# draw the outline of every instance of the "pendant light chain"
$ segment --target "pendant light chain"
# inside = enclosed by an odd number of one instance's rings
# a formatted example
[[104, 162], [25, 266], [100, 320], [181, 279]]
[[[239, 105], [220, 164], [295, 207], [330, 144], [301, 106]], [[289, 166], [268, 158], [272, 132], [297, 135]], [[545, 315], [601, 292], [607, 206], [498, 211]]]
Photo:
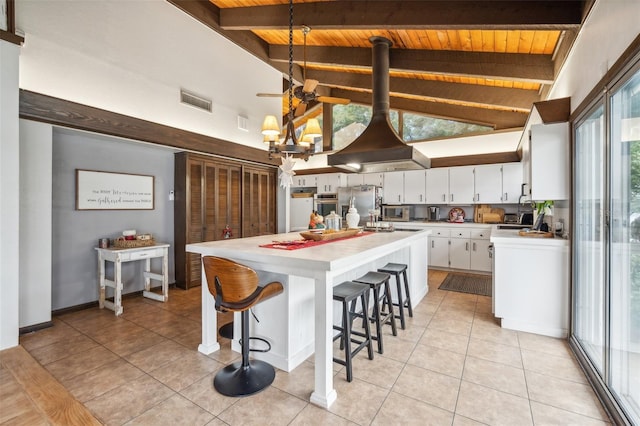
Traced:
[[288, 102], [289, 110], [288, 114], [290, 123], [293, 119], [292, 105], [293, 87], [293, 28], [293, 0], [289, 0], [289, 66], [288, 70], [289, 76], [289, 87]]

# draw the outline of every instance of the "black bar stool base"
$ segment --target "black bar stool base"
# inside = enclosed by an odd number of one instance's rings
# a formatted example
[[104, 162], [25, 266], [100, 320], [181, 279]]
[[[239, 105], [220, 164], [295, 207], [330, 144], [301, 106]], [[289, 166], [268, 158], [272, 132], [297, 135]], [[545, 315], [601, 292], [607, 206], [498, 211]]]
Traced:
[[243, 367], [241, 362], [236, 362], [226, 366], [216, 374], [213, 383], [215, 389], [220, 393], [227, 396], [235, 397], [252, 395], [263, 390], [273, 382], [275, 377], [275, 370], [273, 366], [263, 361], [254, 359], [249, 361], [249, 367]]

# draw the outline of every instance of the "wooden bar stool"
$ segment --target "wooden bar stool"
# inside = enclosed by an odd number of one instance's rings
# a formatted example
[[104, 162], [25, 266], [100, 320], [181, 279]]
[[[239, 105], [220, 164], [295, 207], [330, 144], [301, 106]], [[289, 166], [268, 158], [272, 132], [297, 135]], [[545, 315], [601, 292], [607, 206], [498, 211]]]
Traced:
[[[368, 305], [367, 303], [369, 286], [349, 281], [346, 281], [333, 288], [333, 300], [340, 302], [342, 305], [342, 326], [333, 325], [333, 329], [340, 332], [333, 337], [333, 341], [341, 339], [340, 349], [344, 349], [345, 356], [344, 360], [339, 358], [333, 357], [333, 361], [346, 367], [347, 373], [347, 381], [351, 382], [353, 377], [352, 370], [352, 360], [355, 355], [365, 347], [367, 347], [369, 360], [372, 360], [374, 356], [368, 318], [366, 314]], [[349, 307], [349, 303], [355, 303], [360, 297], [366, 319], [364, 328], [365, 332], [357, 335], [363, 337], [363, 340], [357, 340], [352, 337], [353, 332], [351, 327], [353, 319]], [[351, 343], [357, 344], [356, 348], [351, 351]]]
[[[391, 297], [390, 285], [389, 281], [391, 276], [387, 273], [375, 272], [371, 271], [353, 281], [360, 283], [367, 284], [373, 292], [373, 312], [371, 320], [375, 322], [376, 326], [376, 334], [371, 338], [377, 341], [378, 351], [381, 355], [383, 352], [383, 347], [382, 326], [386, 324], [391, 325], [393, 335], [397, 336], [397, 329]], [[351, 310], [353, 316], [361, 316], [355, 312], [355, 303], [352, 303]], [[386, 313], [384, 307], [386, 303], [388, 310]], [[379, 290], [384, 287], [382, 292]], [[351, 333], [357, 334], [356, 331]]]
[[283, 292], [283, 285], [277, 281], [259, 287], [257, 274], [253, 269], [230, 260], [212, 256], [203, 256], [202, 259], [209, 291], [214, 298], [216, 310], [224, 311], [241, 312], [241, 332], [242, 361], [233, 363], [225, 367], [216, 374], [213, 383], [216, 390], [223, 395], [232, 396], [247, 396], [258, 392], [269, 386], [275, 378], [275, 368], [262, 360], [249, 360], [249, 310], [259, 303]]
[[[378, 271], [394, 275], [395, 277], [397, 288], [398, 302], [392, 304], [399, 307], [399, 316], [395, 317], [400, 318], [402, 330], [406, 328], [404, 309], [406, 306], [410, 317], [413, 317], [413, 313], [410, 295], [410, 291], [407, 276], [407, 264], [388, 263], [383, 267], [378, 269]], [[405, 294], [405, 299], [402, 295], [402, 287], [400, 279], [400, 274], [403, 275]]]

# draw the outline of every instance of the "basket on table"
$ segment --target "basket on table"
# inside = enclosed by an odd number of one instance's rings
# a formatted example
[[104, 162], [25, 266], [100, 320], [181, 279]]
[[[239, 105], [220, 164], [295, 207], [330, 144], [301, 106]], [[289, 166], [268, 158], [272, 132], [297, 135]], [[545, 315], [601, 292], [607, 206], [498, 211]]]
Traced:
[[143, 247], [152, 246], [156, 244], [155, 238], [141, 240], [141, 239], [126, 240], [125, 238], [119, 237], [113, 241], [113, 247], [118, 248], [136, 248]]

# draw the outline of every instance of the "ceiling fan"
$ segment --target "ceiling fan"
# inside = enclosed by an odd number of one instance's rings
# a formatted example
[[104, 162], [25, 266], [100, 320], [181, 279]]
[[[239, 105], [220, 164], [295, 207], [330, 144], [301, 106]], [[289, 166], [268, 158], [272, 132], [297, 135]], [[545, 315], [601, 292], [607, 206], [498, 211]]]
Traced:
[[[296, 107], [294, 116], [298, 117], [304, 114], [309, 103], [314, 101], [326, 103], [341, 104], [346, 104], [350, 103], [350, 99], [327, 96], [318, 95], [316, 91], [319, 81], [312, 79], [306, 79], [306, 42], [307, 34], [312, 30], [307, 26], [302, 26], [302, 29], [304, 37], [304, 54], [303, 75], [304, 81], [303, 85], [294, 87], [293, 92], [293, 96], [299, 100], [298, 106]], [[257, 96], [262, 97], [282, 97], [284, 94], [257, 93]]]

